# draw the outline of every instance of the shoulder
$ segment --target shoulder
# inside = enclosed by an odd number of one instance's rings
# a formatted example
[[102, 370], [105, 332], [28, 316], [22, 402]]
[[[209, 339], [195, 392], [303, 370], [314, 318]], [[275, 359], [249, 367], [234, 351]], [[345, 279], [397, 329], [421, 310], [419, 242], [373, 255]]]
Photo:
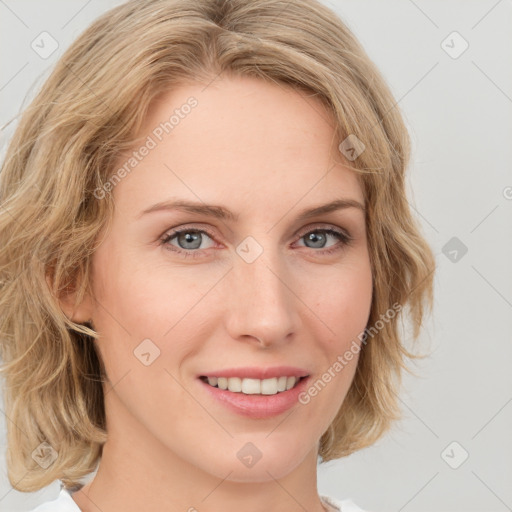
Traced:
[[42, 504], [38, 506], [30, 512], [81, 512], [79, 508], [72, 498], [70, 493], [66, 489], [62, 488], [57, 498], [56, 499]]
[[352, 500], [348, 499], [339, 500], [325, 495], [320, 495], [321, 499], [327, 503], [331, 505], [339, 511], [342, 512], [366, 512], [355, 504]]

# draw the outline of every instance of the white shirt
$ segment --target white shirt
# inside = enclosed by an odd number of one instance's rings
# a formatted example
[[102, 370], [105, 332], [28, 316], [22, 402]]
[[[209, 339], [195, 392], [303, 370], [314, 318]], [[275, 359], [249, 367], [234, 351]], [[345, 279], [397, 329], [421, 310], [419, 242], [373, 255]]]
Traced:
[[[71, 492], [63, 488], [61, 488], [59, 495], [55, 500], [41, 504], [30, 512], [81, 512], [80, 509], [71, 497]], [[331, 505], [340, 512], [365, 512], [349, 499], [337, 500], [327, 496], [320, 495], [320, 497], [323, 502]]]

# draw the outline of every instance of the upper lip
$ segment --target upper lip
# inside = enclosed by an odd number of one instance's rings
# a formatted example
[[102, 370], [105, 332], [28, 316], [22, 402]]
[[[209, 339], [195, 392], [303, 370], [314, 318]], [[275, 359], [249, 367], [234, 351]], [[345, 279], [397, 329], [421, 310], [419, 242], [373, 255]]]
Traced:
[[274, 367], [246, 367], [232, 368], [210, 371], [200, 374], [200, 376], [209, 377], [223, 377], [228, 378], [233, 377], [258, 379], [262, 380], [272, 378], [286, 376], [305, 377], [309, 375], [309, 371], [297, 367], [285, 366], [276, 366]]

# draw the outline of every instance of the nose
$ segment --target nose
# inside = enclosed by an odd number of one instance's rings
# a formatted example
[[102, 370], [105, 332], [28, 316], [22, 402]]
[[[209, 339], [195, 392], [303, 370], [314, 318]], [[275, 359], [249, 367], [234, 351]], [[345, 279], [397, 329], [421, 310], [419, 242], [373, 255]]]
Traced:
[[239, 256], [235, 255], [233, 267], [228, 280], [226, 284], [229, 296], [226, 302], [226, 329], [233, 339], [241, 340], [250, 339], [265, 348], [286, 343], [297, 333], [300, 327], [300, 313], [298, 309], [300, 301], [293, 291], [292, 274], [276, 251], [265, 250], [256, 260], [249, 263]]

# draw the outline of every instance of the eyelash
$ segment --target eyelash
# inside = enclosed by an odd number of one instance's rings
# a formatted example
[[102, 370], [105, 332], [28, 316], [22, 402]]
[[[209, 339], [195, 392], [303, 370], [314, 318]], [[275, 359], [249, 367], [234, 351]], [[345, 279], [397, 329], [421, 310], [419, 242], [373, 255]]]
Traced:
[[[214, 239], [213, 235], [206, 230], [193, 228], [183, 228], [165, 234], [161, 241], [161, 245], [166, 246], [165, 248], [186, 258], [192, 257], [193, 258], [204, 257], [200, 254], [205, 251], [198, 249], [190, 250], [181, 249], [168, 243], [173, 239], [183, 233], [191, 232], [205, 234], [212, 239]], [[341, 250], [347, 246], [349, 246], [353, 239], [347, 233], [330, 228], [317, 228], [305, 232], [298, 238], [301, 239], [310, 233], [320, 232], [334, 236], [340, 240], [341, 244], [337, 244], [327, 249], [321, 249], [313, 251], [322, 255], [328, 255]]]

